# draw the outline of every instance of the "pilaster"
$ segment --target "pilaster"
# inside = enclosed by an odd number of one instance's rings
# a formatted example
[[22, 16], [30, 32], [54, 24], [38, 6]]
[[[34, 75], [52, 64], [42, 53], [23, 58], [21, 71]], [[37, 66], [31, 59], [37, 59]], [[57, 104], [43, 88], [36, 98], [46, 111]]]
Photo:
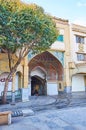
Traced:
[[23, 70], [24, 78], [23, 76], [24, 80], [24, 88], [27, 88], [28, 86], [28, 72], [29, 74], [28, 69], [28, 57], [26, 56], [24, 60], [24, 66]]

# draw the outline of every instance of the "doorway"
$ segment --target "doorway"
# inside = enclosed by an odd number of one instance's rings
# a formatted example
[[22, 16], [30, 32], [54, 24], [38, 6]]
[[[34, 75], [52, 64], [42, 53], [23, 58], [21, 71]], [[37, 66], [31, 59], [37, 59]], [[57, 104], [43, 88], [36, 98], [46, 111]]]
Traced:
[[39, 96], [46, 95], [46, 87], [45, 80], [37, 76], [32, 76], [31, 79], [31, 95], [34, 96], [34, 95]]
[[63, 67], [61, 63], [54, 55], [47, 51], [45, 52], [44, 52], [33, 57], [30, 61], [28, 65], [29, 65], [29, 75], [31, 80], [30, 84], [31, 88], [31, 95], [35, 95], [34, 90], [35, 92], [35, 88], [37, 90], [36, 93], [40, 95], [54, 95], [58, 94], [58, 90], [57, 86], [58, 88], [57, 82], [60, 82], [58, 81], [62, 82], [63, 80]]
[[79, 92], [82, 91], [80, 92], [85, 91], [85, 78], [83, 74], [77, 74], [73, 76], [72, 79], [72, 92]]

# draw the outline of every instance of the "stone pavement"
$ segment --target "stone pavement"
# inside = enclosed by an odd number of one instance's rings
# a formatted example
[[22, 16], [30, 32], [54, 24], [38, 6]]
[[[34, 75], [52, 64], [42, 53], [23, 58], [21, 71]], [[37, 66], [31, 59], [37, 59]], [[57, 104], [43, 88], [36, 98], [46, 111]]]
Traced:
[[[12, 115], [13, 117], [22, 116], [23, 114], [22, 110], [29, 109], [33, 110], [34, 112], [37, 111], [35, 112], [39, 111], [53, 109], [59, 109], [71, 107], [73, 107], [71, 108], [81, 106], [85, 107], [86, 105], [86, 92], [78, 92], [80, 93], [64, 94], [60, 94], [56, 96], [33, 96], [29, 97], [29, 101], [25, 102], [18, 102], [14, 104], [16, 105], [8, 104], [4, 105], [0, 105], [0, 111], [5, 111], [10, 110], [14, 113]], [[31, 113], [30, 114], [31, 116]]]
[[55, 97], [47, 96], [34, 96], [30, 97], [29, 101], [25, 102], [16, 102], [15, 104], [11, 104], [10, 102], [10, 104], [0, 105], [0, 112], [5, 111], [12, 111], [13, 112], [12, 116], [14, 117], [15, 116], [22, 116], [23, 115], [22, 110], [25, 109], [23, 110], [28, 109], [33, 109], [34, 107], [37, 108], [37, 107], [40, 108], [40, 107], [52, 104], [56, 101], [56, 98]]
[[[8, 104], [4, 105], [0, 105], [0, 111], [10, 110], [15, 112], [19, 110], [19, 114], [23, 109], [28, 109], [28, 111], [31, 107], [31, 109], [35, 108], [34, 114], [31, 117], [30, 115], [26, 117], [22, 116], [21, 117], [22, 113], [21, 113], [20, 117], [19, 115], [18, 117], [16, 116], [13, 118], [12, 116], [12, 124], [8, 126], [9, 125], [0, 126], [0, 130], [22, 130], [20, 129], [29, 130], [86, 130], [86, 93], [74, 93], [66, 95], [64, 94], [56, 96], [37, 96], [39, 97], [35, 96], [29, 98], [31, 99], [27, 102], [19, 102], [14, 105]], [[37, 108], [41, 108], [42, 106], [42, 110], [41, 110]], [[65, 109], [60, 109], [63, 108]]]
[[26, 117], [18, 117], [12, 118], [12, 123], [13, 124], [9, 125], [0, 126], [0, 130], [23, 130], [21, 129], [28, 130], [86, 130], [86, 107], [79, 107], [75, 108], [62, 109], [56, 110], [46, 110], [39, 113], [35, 113], [35, 115]]
[[56, 101], [56, 98], [51, 96], [32, 96], [28, 98], [30, 99], [29, 100], [25, 102], [17, 102], [14, 104], [8, 103], [10, 104], [0, 105], [0, 111], [4, 109], [4, 110], [11, 109], [18, 109], [19, 107], [19, 109], [24, 107], [24, 108], [32, 106], [33, 108], [33, 106], [37, 106], [40, 105], [38, 106], [43, 105], [51, 104]]

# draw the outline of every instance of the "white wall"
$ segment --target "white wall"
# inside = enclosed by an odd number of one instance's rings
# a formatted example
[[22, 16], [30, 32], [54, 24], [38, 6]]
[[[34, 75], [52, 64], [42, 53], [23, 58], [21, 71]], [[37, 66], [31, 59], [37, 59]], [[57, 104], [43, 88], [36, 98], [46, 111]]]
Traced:
[[31, 84], [28, 84], [28, 95], [31, 96]]
[[[60, 41], [56, 41], [51, 45], [51, 49], [54, 49], [57, 50], [55, 49], [65, 51], [65, 43]], [[65, 30], [62, 28], [58, 28], [59, 32], [59, 34], [65, 36]], [[65, 37], [64, 38], [65, 40]]]
[[[72, 31], [72, 26], [70, 26], [70, 42], [71, 44], [70, 45], [71, 49], [70, 47], [71, 53], [71, 60], [75, 62], [76, 63], [81, 61], [77, 61], [77, 53], [75, 52], [79, 52], [79, 43], [76, 43], [76, 37], [75, 36], [77, 35], [86, 37], [86, 34], [81, 32]], [[85, 41], [84, 45], [83, 43], [84, 48], [83, 51], [86, 52], [86, 38], [84, 39]]]
[[[4, 89], [5, 82], [1, 82], [0, 80], [0, 95], [1, 97], [1, 93]], [[12, 89], [12, 82], [9, 82], [8, 87], [8, 91], [11, 91]]]
[[[1, 82], [0, 80], [0, 95], [1, 97], [1, 93], [4, 89], [5, 82]], [[16, 76], [15, 89], [16, 90], [18, 90], [18, 73]], [[9, 82], [8, 87], [8, 91], [12, 91], [12, 82]]]
[[29, 90], [28, 88], [22, 88], [22, 101], [25, 102], [29, 100], [29, 94], [28, 96]]
[[57, 83], [47, 83], [47, 95], [58, 95], [58, 88]]
[[63, 50], [65, 50], [65, 46], [64, 42], [56, 41], [51, 45], [51, 49], [56, 49], [65, 51]]
[[72, 77], [72, 92], [85, 91], [85, 87], [84, 76], [82, 75], [76, 75]]
[[41, 77], [43, 80], [45, 78], [45, 74], [41, 69], [37, 69], [30, 72], [32, 73], [29, 75], [34, 76], [36, 76], [34, 75]]

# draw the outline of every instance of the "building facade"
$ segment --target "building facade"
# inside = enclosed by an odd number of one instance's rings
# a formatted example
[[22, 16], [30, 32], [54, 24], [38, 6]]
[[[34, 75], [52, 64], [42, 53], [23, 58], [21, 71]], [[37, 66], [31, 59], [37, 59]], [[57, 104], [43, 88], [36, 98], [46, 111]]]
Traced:
[[[10, 91], [11, 92], [15, 93], [17, 99], [19, 93], [20, 91], [21, 99], [24, 101], [29, 99], [29, 96], [38, 95], [59, 95], [57, 94], [61, 92], [65, 92], [69, 93], [72, 92], [85, 91], [86, 87], [86, 27], [78, 25], [73, 25], [75, 24], [70, 25], [68, 20], [53, 17], [55, 18], [52, 19], [56, 22], [56, 26], [59, 31], [59, 36], [58, 36], [56, 41], [52, 44], [51, 49], [48, 50], [40, 54], [36, 55], [34, 55], [30, 53], [28, 55], [22, 62], [17, 69], [17, 70], [13, 78], [13, 81], [9, 80], [8, 96]], [[2, 95], [6, 76], [8, 75], [9, 71], [8, 63], [8, 59], [5, 53], [0, 53], [0, 96]], [[17, 56], [14, 56], [13, 61], [14, 63], [16, 60]]]
[[72, 90], [71, 88], [72, 92], [83, 91], [85, 91], [86, 89], [86, 27], [72, 24], [70, 28], [70, 34], [71, 38], [70, 41], [70, 45], [71, 51], [70, 49], [71, 55], [71, 56], [70, 69], [69, 67], [70, 71], [71, 82]]

